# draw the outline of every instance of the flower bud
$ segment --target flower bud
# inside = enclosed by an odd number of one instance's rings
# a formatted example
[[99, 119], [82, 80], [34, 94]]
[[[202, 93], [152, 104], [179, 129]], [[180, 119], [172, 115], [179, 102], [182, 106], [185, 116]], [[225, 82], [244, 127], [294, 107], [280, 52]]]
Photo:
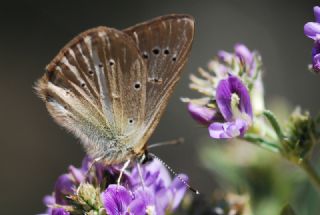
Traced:
[[86, 183], [81, 183], [77, 191], [77, 193], [79, 204], [81, 204], [85, 210], [90, 211], [91, 207], [92, 209], [97, 208], [101, 208], [102, 204], [100, 198], [100, 194], [99, 189], [94, 187], [92, 184]]
[[291, 115], [288, 127], [287, 137], [284, 143], [285, 155], [291, 160], [297, 163], [304, 159], [311, 150], [315, 141], [316, 136], [315, 125], [313, 120], [308, 112], [302, 113], [299, 107]]

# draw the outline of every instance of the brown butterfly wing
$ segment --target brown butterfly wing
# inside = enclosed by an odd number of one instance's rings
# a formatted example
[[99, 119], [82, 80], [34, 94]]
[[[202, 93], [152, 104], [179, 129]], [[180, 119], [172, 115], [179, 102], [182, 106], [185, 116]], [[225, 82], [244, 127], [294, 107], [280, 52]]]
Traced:
[[126, 34], [117, 30], [105, 27], [99, 27], [84, 32], [67, 44], [47, 67], [47, 72], [37, 83], [36, 89], [45, 102], [50, 113], [57, 122], [81, 139], [88, 153], [94, 158], [103, 157], [107, 163], [118, 163], [134, 154], [133, 150], [140, 141], [143, 133], [145, 113], [147, 69], [144, 61], [134, 41]]
[[148, 139], [159, 122], [160, 118], [163, 113], [174, 88], [181, 75], [182, 70], [186, 63], [191, 47], [194, 35], [194, 22], [193, 18], [187, 15], [166, 15], [137, 25], [124, 30], [124, 32], [131, 36], [136, 43], [141, 52], [142, 56], [147, 62], [148, 73], [147, 82], [146, 111], [145, 122], [146, 120], [145, 135], [141, 144], [145, 144]]

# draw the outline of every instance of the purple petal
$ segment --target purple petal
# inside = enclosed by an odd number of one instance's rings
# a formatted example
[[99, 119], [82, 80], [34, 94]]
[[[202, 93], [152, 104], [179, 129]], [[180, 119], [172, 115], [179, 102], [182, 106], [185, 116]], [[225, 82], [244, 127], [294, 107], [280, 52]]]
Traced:
[[101, 195], [101, 198], [104, 206], [108, 215], [120, 215], [124, 214], [127, 210], [129, 204], [132, 200], [132, 198], [128, 190], [124, 187], [120, 185], [111, 184], [108, 187]]
[[312, 67], [313, 65], [313, 70], [318, 73], [320, 72], [320, 54], [316, 54], [313, 58], [313, 64]]
[[93, 161], [89, 156], [85, 156], [83, 160], [82, 159], [82, 164], [81, 169], [83, 172], [87, 172], [89, 168], [89, 167]]
[[217, 55], [219, 60], [226, 63], [231, 64], [233, 56], [232, 54], [223, 50], [219, 50]]
[[156, 185], [160, 175], [160, 171], [153, 171], [145, 170], [143, 171], [144, 175], [143, 173], [143, 178], [144, 182], [147, 187], [152, 187], [150, 186]]
[[242, 62], [243, 62], [250, 68], [252, 64], [253, 59], [253, 55], [251, 51], [244, 45], [242, 44], [236, 44], [234, 48], [235, 52], [235, 54], [239, 57]]
[[69, 166], [69, 171], [70, 173], [73, 177], [77, 183], [78, 184], [79, 184], [85, 181], [85, 176], [86, 172], [82, 171], [82, 170], [77, 168], [72, 165]]
[[169, 190], [166, 188], [164, 188], [160, 190], [156, 193], [156, 207], [157, 215], [164, 215], [170, 203], [170, 202], [173, 198], [173, 193]]
[[320, 53], [319, 44], [317, 43], [315, 43], [313, 48], [312, 49], [312, 57], [313, 57], [318, 54]]
[[312, 9], [314, 10], [314, 14], [316, 22], [320, 23], [320, 7], [318, 6], [316, 6]]
[[[102, 164], [104, 163], [96, 163], [94, 164], [96, 179], [97, 177], [97, 181], [99, 184], [102, 183], [105, 173], [108, 169], [109, 168], [104, 165]], [[111, 175], [111, 172], [110, 173]]]
[[[183, 198], [187, 188], [183, 182], [177, 177], [176, 177], [173, 181], [169, 188], [164, 188], [160, 190], [156, 193], [156, 206], [157, 214], [162, 215], [166, 211], [168, 211], [168, 209], [173, 210], [177, 208]], [[179, 177], [180, 177], [187, 182], [188, 180], [187, 176], [180, 173]]]
[[188, 182], [188, 178], [187, 176], [183, 174], [179, 174], [179, 176], [174, 179], [170, 187], [170, 189], [173, 194], [172, 204], [172, 208], [173, 210], [177, 208], [182, 200], [184, 196], [187, 189], [186, 185], [179, 179], [179, 177], [182, 179], [186, 182]]
[[213, 138], [220, 139], [224, 139], [233, 138], [238, 136], [242, 136], [247, 129], [248, 127], [247, 121], [240, 119], [235, 120], [237, 121], [220, 123], [218, 122], [212, 123], [209, 127], [209, 132], [211, 137]]
[[167, 169], [159, 160], [155, 159], [154, 160], [146, 165], [145, 166], [145, 170], [151, 172], [155, 172], [159, 171], [159, 175], [158, 179], [162, 181], [164, 186], [168, 187], [170, 185], [171, 181], [171, 177]]
[[64, 209], [62, 208], [55, 208], [53, 209], [52, 210], [51, 215], [69, 215], [71, 214]]
[[130, 177], [130, 183], [132, 186], [133, 190], [139, 189], [141, 185], [141, 181], [143, 180], [144, 183], [146, 187], [152, 187], [155, 191], [156, 187], [157, 187], [163, 184], [160, 177], [160, 171], [155, 169], [152, 171], [147, 170], [144, 166], [142, 169], [142, 178], [141, 180], [141, 178], [138, 172], [138, 167], [134, 168]]
[[55, 190], [55, 199], [57, 204], [67, 204], [66, 196], [70, 195], [74, 193], [75, 185], [71, 178], [69, 174], [64, 174], [60, 176], [56, 182], [54, 190]]
[[246, 113], [248, 115], [252, 118], [253, 116], [252, 107], [250, 97], [248, 90], [244, 84], [242, 83], [240, 79], [235, 76], [230, 76], [228, 79], [229, 83], [231, 87], [231, 91], [232, 93], [236, 93], [239, 97], [240, 99], [239, 104], [240, 110], [242, 113]]
[[38, 215], [51, 215], [52, 213], [52, 206], [55, 205], [55, 198], [51, 195], [46, 195], [43, 199], [44, 206], [45, 204], [47, 207], [47, 209], [45, 213], [41, 214]]
[[134, 214], [145, 214], [148, 207], [154, 207], [155, 209], [155, 198], [153, 193], [150, 189], [146, 188], [142, 189], [137, 190], [134, 194], [135, 196], [135, 199], [131, 202], [129, 206], [130, 212], [132, 212]]
[[209, 125], [213, 120], [217, 112], [217, 111], [213, 109], [209, 109], [209, 108], [203, 106], [190, 103], [188, 105], [188, 110], [193, 119], [200, 123], [204, 125]]
[[218, 107], [220, 111], [223, 116], [227, 121], [231, 121], [233, 119], [233, 115], [231, 107], [231, 95], [232, 97], [231, 87], [228, 80], [230, 78], [223, 80], [222, 79], [219, 83], [216, 90], [216, 99]]
[[143, 173], [146, 184], [153, 185], [156, 187], [161, 184], [163, 186], [167, 187], [169, 186], [171, 182], [171, 178], [169, 173], [165, 166], [159, 161], [159, 160], [155, 159], [153, 161], [143, 166]]
[[54, 205], [55, 204], [55, 200], [53, 196], [51, 195], [46, 195], [43, 199], [43, 201], [44, 205], [49, 206]]
[[318, 39], [317, 38], [317, 34], [318, 36], [320, 33], [320, 24], [315, 22], [309, 22], [304, 25], [304, 34], [308, 37], [314, 40]]
[[251, 117], [251, 119], [253, 115], [249, 92], [248, 91], [244, 84], [235, 76], [230, 76], [226, 79], [220, 81], [217, 87], [216, 94], [216, 99], [218, 107], [221, 113], [226, 120], [227, 121], [233, 121], [235, 116], [234, 116], [232, 111], [231, 102], [232, 94], [234, 93], [238, 96], [240, 100], [239, 103], [239, 107], [240, 111], [245, 113]]

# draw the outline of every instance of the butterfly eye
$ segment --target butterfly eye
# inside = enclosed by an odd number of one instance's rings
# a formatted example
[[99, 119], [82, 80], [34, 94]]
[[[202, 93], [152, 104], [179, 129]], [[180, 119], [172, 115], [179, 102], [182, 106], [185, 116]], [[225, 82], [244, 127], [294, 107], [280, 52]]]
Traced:
[[90, 70], [88, 71], [89, 75], [93, 75], [94, 74], [92, 70]]
[[155, 48], [152, 50], [153, 54], [158, 55], [160, 53], [160, 49], [159, 48]]
[[134, 85], [134, 87], [137, 91], [138, 90], [142, 87], [141, 86], [140, 82], [136, 82]]
[[84, 87], [87, 85], [85, 83], [81, 83], [81, 87], [85, 88]]
[[112, 66], [115, 64], [115, 61], [112, 59], [109, 60], [109, 65]]
[[170, 53], [169, 49], [165, 49], [163, 53], [166, 55], [169, 55]]
[[142, 56], [143, 56], [144, 59], [148, 59], [148, 57], [149, 57], [147, 52], [143, 52]]

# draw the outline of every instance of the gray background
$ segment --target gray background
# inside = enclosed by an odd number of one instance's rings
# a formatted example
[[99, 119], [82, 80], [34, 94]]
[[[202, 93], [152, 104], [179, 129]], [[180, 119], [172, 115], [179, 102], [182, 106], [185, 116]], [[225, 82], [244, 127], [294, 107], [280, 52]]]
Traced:
[[[309, 62], [312, 42], [303, 36], [303, 26], [305, 22], [313, 20], [312, 6], [317, 3], [310, 1], [259, 1], [255, 0], [249, 1], [240, 0], [228, 1], [171, 0], [163, 1], [140, 0], [96, 1], [40, 1], [1, 3], [0, 8], [0, 127], [0, 171], [0, 214], [35, 214], [43, 211], [42, 196], [51, 192], [56, 178], [66, 171], [69, 164], [79, 165], [84, 153], [77, 140], [57, 126], [49, 116], [43, 104], [35, 95], [32, 88], [34, 81], [43, 74], [45, 65], [53, 58], [62, 46], [80, 32], [99, 25], [105, 25], [121, 29], [156, 16], [172, 13], [187, 13], [193, 15], [196, 21], [196, 34], [192, 52], [184, 74], [168, 106], [167, 110], [150, 142], [161, 141], [183, 136], [186, 140], [185, 145], [159, 148], [154, 152], [178, 172], [185, 172], [190, 176], [192, 184], [205, 194], [214, 189], [214, 177], [202, 169], [197, 157], [196, 148], [201, 144], [198, 138], [207, 136], [207, 130], [198, 126], [188, 115], [185, 105], [178, 100], [180, 96], [193, 95], [188, 88], [188, 74], [194, 72], [198, 66], [205, 66], [210, 58], [220, 49], [231, 50], [235, 42], [243, 42], [253, 49], [259, 50], [262, 55], [266, 69], [265, 82], [268, 99], [274, 96], [285, 97], [294, 104], [299, 104], [315, 113], [319, 104], [319, 77], [311, 74], [306, 69]], [[212, 144], [216, 142], [207, 138]]]

